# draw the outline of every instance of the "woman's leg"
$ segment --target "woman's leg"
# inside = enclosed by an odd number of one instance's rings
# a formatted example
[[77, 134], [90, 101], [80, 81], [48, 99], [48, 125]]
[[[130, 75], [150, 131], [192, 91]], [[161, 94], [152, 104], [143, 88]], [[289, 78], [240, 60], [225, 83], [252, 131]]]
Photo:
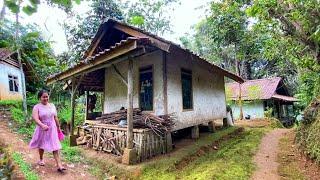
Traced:
[[59, 151], [57, 150], [58, 151], [53, 151], [53, 155], [57, 165], [57, 167], [61, 169], [62, 168], [63, 168], [60, 158]]
[[40, 161], [43, 161], [43, 157], [44, 151], [43, 149], [39, 149], [39, 153]]

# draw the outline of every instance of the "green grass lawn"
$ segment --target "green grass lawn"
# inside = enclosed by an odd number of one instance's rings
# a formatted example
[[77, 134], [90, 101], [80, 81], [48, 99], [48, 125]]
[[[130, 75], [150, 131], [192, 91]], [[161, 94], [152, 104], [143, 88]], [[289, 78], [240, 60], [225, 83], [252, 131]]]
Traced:
[[[142, 168], [142, 173], [140, 179], [164, 179], [168, 180], [173, 179], [249, 179], [255, 168], [253, 157], [258, 148], [261, 138], [267, 130], [264, 128], [256, 128], [246, 129], [242, 132], [227, 138], [225, 138], [226, 135], [232, 133], [238, 129], [233, 127], [231, 128], [225, 129], [212, 134], [206, 137], [200, 138], [197, 142], [175, 152], [171, 155], [149, 163], [145, 163]], [[220, 140], [217, 151], [211, 147], [213, 142]], [[191, 157], [189, 159], [185, 157]]]

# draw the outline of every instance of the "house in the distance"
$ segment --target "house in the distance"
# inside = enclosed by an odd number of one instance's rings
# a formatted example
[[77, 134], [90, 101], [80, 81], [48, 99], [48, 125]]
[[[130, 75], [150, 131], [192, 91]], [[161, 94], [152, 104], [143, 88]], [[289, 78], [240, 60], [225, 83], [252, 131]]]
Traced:
[[0, 48], [0, 100], [22, 100], [23, 96], [23, 92], [22, 83], [22, 78], [26, 78], [26, 80], [33, 81], [38, 81], [38, 77], [35, 74], [32, 65], [29, 63], [24, 63], [23, 65], [24, 73], [22, 74], [20, 70], [20, 65], [18, 60], [17, 59], [17, 53], [10, 50], [6, 48]]
[[272, 116], [281, 120], [287, 122], [293, 114], [294, 107], [293, 104], [297, 99], [289, 95], [287, 88], [280, 77], [273, 78], [260, 79], [252, 80], [248, 80], [244, 83], [240, 85], [237, 83], [226, 83], [226, 90], [227, 100], [230, 102], [234, 117], [237, 119], [240, 117], [239, 99], [240, 89], [241, 87], [241, 96], [243, 113], [244, 117], [252, 119], [265, 117], [265, 113], [268, 109], [272, 108]]

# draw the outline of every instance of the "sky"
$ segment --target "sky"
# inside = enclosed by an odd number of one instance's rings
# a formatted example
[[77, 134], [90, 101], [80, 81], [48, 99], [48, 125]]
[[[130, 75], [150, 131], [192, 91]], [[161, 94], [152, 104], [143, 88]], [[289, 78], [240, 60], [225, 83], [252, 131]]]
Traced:
[[[57, 8], [48, 6], [48, 5], [42, 3], [39, 7], [37, 12], [30, 16], [25, 14], [21, 14], [21, 23], [26, 24], [35, 24], [41, 31], [46, 39], [52, 42], [52, 44], [55, 54], [59, 54], [67, 50], [67, 45], [65, 36], [64, 31], [61, 25], [63, 22], [72, 20], [72, 17], [68, 17], [68, 15], [63, 11]], [[191, 27], [205, 17], [206, 12], [206, 8], [198, 8], [202, 6], [209, 7], [207, 4], [213, 0], [180, 0], [181, 3], [177, 6], [171, 14], [171, 21], [172, 25], [171, 29], [173, 33], [167, 33], [163, 35], [164, 38], [175, 42], [179, 43], [179, 38], [187, 33], [192, 35], [192, 29]], [[86, 1], [82, 1], [80, 5], [74, 5], [73, 9], [76, 14], [82, 15], [86, 13], [89, 9], [89, 3]], [[4, 0], [0, 0], [0, 6], [1, 8]], [[13, 14], [10, 18], [14, 18]]]

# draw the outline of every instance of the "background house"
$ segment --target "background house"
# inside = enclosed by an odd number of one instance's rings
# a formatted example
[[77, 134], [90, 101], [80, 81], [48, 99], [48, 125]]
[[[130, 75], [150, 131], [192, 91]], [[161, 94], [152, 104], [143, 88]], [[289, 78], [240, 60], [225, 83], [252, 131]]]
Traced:
[[22, 78], [26, 78], [27, 81], [32, 82], [39, 82], [39, 78], [38, 77], [34, 71], [33, 66], [28, 62], [24, 62], [23, 65], [23, 74], [21, 74], [19, 61], [18, 61], [17, 57], [17, 53], [10, 50], [6, 48], [0, 48], [0, 100], [21, 100], [23, 97]]
[[264, 113], [268, 108], [272, 108], [272, 115], [275, 117], [285, 121], [291, 116], [293, 116], [293, 102], [297, 101], [297, 99], [290, 96], [287, 89], [285, 85], [280, 77], [276, 77], [272, 78], [261, 79], [251, 80], [246, 80], [243, 84], [239, 85], [239, 83], [226, 83], [226, 92], [228, 101], [231, 103], [231, 107], [235, 118], [240, 118], [240, 110], [238, 102], [239, 98], [240, 86], [241, 88], [241, 98], [243, 101], [243, 111], [244, 117], [248, 116], [252, 119], [257, 118], [264, 118]]
[[17, 54], [5, 48], [0, 48], [0, 100], [17, 100], [22, 99], [23, 95], [21, 84], [23, 83], [21, 81], [23, 77], [19, 68], [19, 63], [17, 59]]

